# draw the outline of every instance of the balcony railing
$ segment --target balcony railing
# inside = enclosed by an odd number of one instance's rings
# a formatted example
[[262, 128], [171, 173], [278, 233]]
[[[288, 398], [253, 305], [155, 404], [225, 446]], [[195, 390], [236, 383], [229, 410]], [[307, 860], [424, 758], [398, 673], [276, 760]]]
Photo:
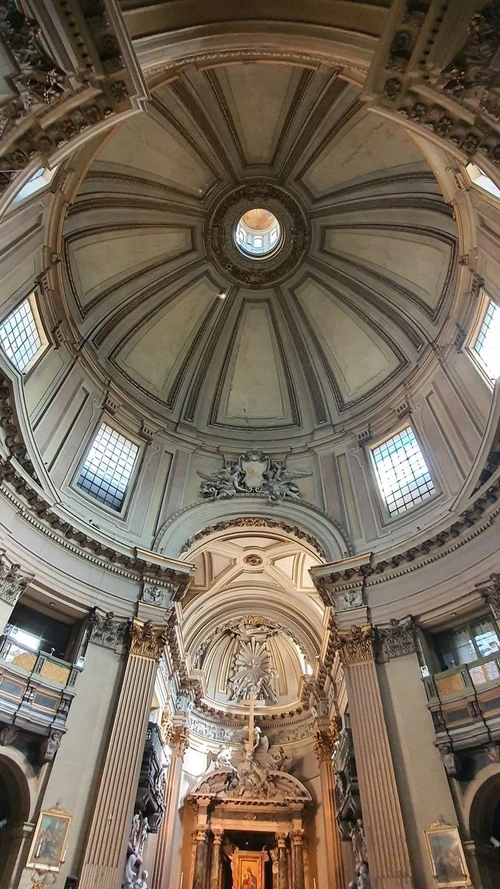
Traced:
[[0, 636], [0, 721], [15, 725], [40, 735], [48, 735], [51, 730], [65, 731], [65, 725], [71, 702], [75, 694], [74, 687], [81, 668], [68, 663], [45, 652], [35, 652], [26, 646], [8, 636]]
[[500, 651], [482, 659], [424, 678], [424, 685], [438, 740], [440, 733], [452, 738], [456, 747], [466, 747], [483, 741], [483, 733], [486, 740], [493, 738], [500, 738]]

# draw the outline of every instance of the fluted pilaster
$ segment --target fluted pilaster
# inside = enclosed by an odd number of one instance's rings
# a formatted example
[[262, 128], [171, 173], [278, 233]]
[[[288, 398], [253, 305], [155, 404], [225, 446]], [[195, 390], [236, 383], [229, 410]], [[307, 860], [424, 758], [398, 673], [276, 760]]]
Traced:
[[134, 620], [131, 627], [130, 649], [97, 795], [84, 855], [79, 889], [118, 889], [122, 881], [125, 859], [126, 846], [143, 751], [146, 727], [149, 714], [158, 659], [164, 644], [164, 627]]
[[368, 859], [372, 889], [412, 889], [413, 882], [401, 809], [381, 696], [373, 653], [373, 628], [369, 625], [341, 632], [334, 628], [332, 632], [337, 650], [344, 666], [349, 704], [363, 817], [368, 853]]

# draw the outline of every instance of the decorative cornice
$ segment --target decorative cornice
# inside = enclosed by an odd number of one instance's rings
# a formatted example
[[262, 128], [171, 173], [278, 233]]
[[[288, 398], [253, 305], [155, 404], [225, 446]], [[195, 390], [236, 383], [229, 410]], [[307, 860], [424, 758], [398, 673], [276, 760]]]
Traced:
[[330, 633], [335, 651], [337, 651], [344, 666], [350, 666], [364, 662], [373, 661], [374, 657], [374, 650], [375, 632], [372, 624], [367, 624], [361, 627], [353, 626], [348, 630], [339, 631], [335, 624], [331, 624]]
[[[465, 14], [460, 4], [444, 4], [443, 8], [426, 1], [407, 0], [399, 4], [398, 12], [392, 18], [392, 33], [387, 30], [377, 49], [364, 87], [364, 98], [376, 107], [402, 115], [410, 122], [432, 131], [435, 135], [459, 148], [470, 158], [479, 152], [496, 165], [500, 164], [500, 141], [498, 127], [500, 116], [500, 94], [496, 85], [495, 53], [498, 47], [499, 0], [490, 0], [481, 12], [477, 12], [471, 3], [469, 14]], [[453, 33], [455, 53], [452, 59], [447, 50], [449, 32]]]
[[[0, 19], [0, 34], [9, 47], [17, 69], [11, 80], [14, 95], [0, 108], [0, 128], [4, 136], [0, 147], [0, 193], [9, 186], [13, 178], [12, 171], [21, 171], [36, 157], [42, 157], [44, 163], [68, 143], [79, 144], [87, 135], [88, 130], [142, 106], [149, 95], [116, 0], [83, 0], [70, 4], [64, 0], [55, 0], [50, 20], [37, 22], [29, 21], [13, 0], [9, 0]], [[64, 45], [64, 60], [47, 56], [45, 46]], [[63, 73], [69, 58], [75, 59], [75, 64]], [[58, 33], [58, 40], [54, 42], [51, 28]]]
[[164, 624], [158, 625], [149, 620], [144, 622], [134, 618], [131, 623], [130, 628], [130, 655], [132, 656], [159, 661], [162, 652], [167, 642], [167, 628]]
[[[140, 558], [135, 555], [128, 555], [102, 543], [83, 531], [74, 527], [55, 513], [52, 506], [41, 494], [41, 488], [32, 486], [11, 461], [0, 457], [0, 493], [16, 506], [21, 517], [60, 545], [80, 556], [104, 568], [134, 580], [138, 580], [146, 575], [150, 581], [158, 579], [161, 585], [175, 585], [178, 595], [190, 581], [190, 576], [186, 573], [163, 567], [155, 562]], [[23, 508], [17, 498], [13, 496], [6, 484], [10, 485], [27, 504], [27, 508]], [[129, 570], [121, 571], [117, 565]]]

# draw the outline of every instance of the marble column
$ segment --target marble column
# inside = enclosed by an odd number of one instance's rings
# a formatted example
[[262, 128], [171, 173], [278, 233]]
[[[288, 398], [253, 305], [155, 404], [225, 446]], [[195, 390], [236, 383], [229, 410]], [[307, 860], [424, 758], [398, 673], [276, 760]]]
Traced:
[[335, 744], [338, 738], [338, 731], [335, 725], [326, 730], [317, 730], [315, 749], [319, 763], [321, 788], [321, 803], [323, 812], [326, 847], [326, 886], [330, 889], [345, 889], [345, 879], [343, 867], [341, 841], [336, 818], [334, 776], [332, 759], [335, 749]]
[[278, 848], [278, 865], [279, 885], [279, 889], [289, 889], [289, 874], [286, 843], [287, 837], [287, 833], [278, 833], [276, 836]]
[[134, 619], [131, 624], [129, 653], [119, 695], [110, 738], [99, 783], [81, 870], [79, 889], [118, 889], [122, 882], [127, 842], [131, 823], [157, 666], [158, 661], [165, 642], [165, 626]]
[[292, 865], [293, 885], [292, 889], [305, 889], [304, 851], [303, 846], [304, 829], [300, 828], [292, 830], [291, 837]]
[[208, 840], [209, 830], [206, 826], [202, 828], [198, 828], [195, 834], [195, 856], [192, 889], [206, 889], [207, 879], [208, 849]]
[[170, 724], [165, 734], [165, 738], [172, 751], [169, 765], [164, 795], [165, 809], [158, 838], [151, 884], [154, 889], [168, 889], [171, 881], [171, 873], [173, 860], [172, 841], [174, 834], [174, 826], [178, 808], [182, 773], [183, 757], [188, 744], [188, 730], [184, 724], [174, 725]]
[[330, 629], [332, 641], [344, 667], [355, 754], [371, 884], [372, 889], [414, 889], [406, 838], [391, 752], [373, 650], [374, 628], [368, 624], [361, 627], [353, 626], [349, 629], [340, 631], [335, 625]]
[[220, 877], [220, 866], [221, 844], [224, 831], [221, 829], [216, 828], [212, 830], [213, 836], [212, 852], [210, 874], [210, 889], [219, 889]]

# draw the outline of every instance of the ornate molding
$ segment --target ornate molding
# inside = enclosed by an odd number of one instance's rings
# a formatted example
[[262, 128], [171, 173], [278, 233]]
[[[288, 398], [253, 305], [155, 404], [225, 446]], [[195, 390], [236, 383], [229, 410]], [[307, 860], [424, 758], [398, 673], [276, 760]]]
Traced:
[[286, 468], [286, 460], [276, 461], [268, 454], [250, 451], [239, 455], [236, 460], [225, 461], [223, 468], [209, 475], [197, 472], [202, 479], [200, 491], [203, 498], [212, 500], [232, 498], [237, 495], [258, 494], [267, 498], [270, 502], [277, 503], [286, 499], [301, 500], [299, 489], [295, 482], [297, 478], [312, 476], [312, 472], [300, 471], [291, 471]]
[[129, 624], [129, 620], [115, 618], [113, 612], [102, 613], [95, 608], [89, 619], [90, 623], [90, 631], [89, 642], [98, 645], [115, 650], [122, 644]]
[[141, 601], [147, 604], [163, 608], [167, 608], [170, 604], [177, 591], [178, 587], [176, 584], [170, 583], [162, 585], [151, 583], [144, 583], [141, 595]]
[[183, 757], [186, 750], [189, 745], [189, 731], [186, 725], [177, 725], [173, 723], [170, 714], [165, 723], [162, 715], [162, 735], [165, 742], [171, 749], [173, 755]]
[[380, 628], [376, 627], [377, 657], [377, 661], [382, 662], [410, 654], [416, 653], [416, 643], [415, 624], [414, 620], [411, 616], [405, 623], [398, 620], [392, 619], [389, 627]]
[[315, 754], [320, 762], [331, 762], [335, 753], [337, 744], [339, 739], [339, 731], [335, 721], [327, 729], [317, 730], [314, 743]]
[[0, 553], [0, 599], [10, 605], [15, 605], [19, 597], [26, 589], [34, 578], [34, 574], [25, 574], [21, 572], [19, 564], [8, 563], [3, 553]]
[[334, 650], [337, 651], [344, 666], [349, 666], [364, 662], [371, 661], [374, 659], [374, 650], [375, 632], [372, 624], [367, 624], [361, 627], [353, 626], [348, 630], [340, 631], [334, 624], [329, 631], [332, 639]]
[[479, 13], [471, 6], [468, 17], [459, 3], [447, 4], [442, 8], [425, 0], [407, 0], [399, 5], [399, 15], [392, 18], [392, 33], [386, 32], [384, 41], [380, 42], [365, 84], [364, 98], [382, 108], [406, 117], [408, 121], [430, 130], [437, 136], [457, 147], [470, 158], [479, 152], [496, 165], [500, 165], [500, 138], [498, 128], [500, 117], [500, 96], [494, 59], [497, 48], [500, 7], [498, 0], [490, 0]]
[[[9, 48], [16, 69], [11, 79], [13, 97], [4, 102], [0, 110], [0, 130], [3, 136], [0, 152], [0, 192], [9, 186], [15, 172], [24, 169], [34, 157], [41, 157], [44, 164], [67, 143], [80, 144], [87, 136], [87, 131], [118, 118], [123, 114], [142, 107], [149, 94], [120, 13], [116, 0], [81, 0], [70, 5], [64, 0], [55, 0], [51, 17], [37, 22], [29, 21], [14, 1], [10, 0], [4, 5], [0, 21], [0, 35]], [[46, 51], [47, 47], [60, 47], [51, 58]]]
[[500, 574], [496, 573], [492, 573], [486, 583], [478, 585], [477, 587], [483, 599], [490, 607], [496, 620], [500, 620]]
[[[209, 535], [235, 527], [250, 527], [267, 528], [281, 530], [288, 534], [291, 534], [299, 540], [302, 540], [315, 549], [320, 559], [326, 560], [326, 554], [324, 549], [316, 538], [295, 526], [285, 522], [270, 519], [254, 517], [248, 517], [246, 518], [236, 518], [222, 522], [218, 522], [199, 531], [185, 542], [181, 548], [180, 553], [187, 552], [195, 543]], [[333, 521], [336, 528], [345, 536], [345, 532]], [[163, 530], [162, 528], [159, 533], [162, 534]]]
[[[267, 180], [256, 179], [244, 182], [222, 198], [210, 214], [205, 230], [205, 240], [208, 254], [224, 273], [233, 280], [254, 288], [265, 288], [290, 275], [300, 261], [309, 242], [309, 232], [305, 216], [297, 201], [284, 191]], [[256, 262], [240, 253], [233, 240], [233, 230], [242, 214], [250, 206], [264, 206], [279, 217], [283, 236], [282, 248]]]
[[131, 623], [130, 628], [130, 655], [133, 656], [159, 661], [162, 652], [167, 642], [167, 628], [164, 624], [158, 625], [149, 620], [144, 622], [134, 618]]

